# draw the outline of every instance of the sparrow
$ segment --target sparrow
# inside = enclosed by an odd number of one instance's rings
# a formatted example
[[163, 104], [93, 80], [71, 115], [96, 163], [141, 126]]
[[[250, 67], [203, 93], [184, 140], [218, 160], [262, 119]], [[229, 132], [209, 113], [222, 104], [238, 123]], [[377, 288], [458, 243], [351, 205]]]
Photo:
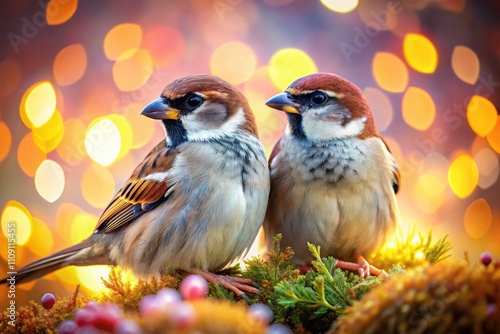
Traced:
[[337, 75], [328, 73], [316, 73], [298, 79], [289, 85], [285, 91], [268, 100], [265, 105], [285, 112], [288, 120], [285, 132], [273, 149], [269, 161], [271, 180], [271, 190], [264, 225], [267, 246], [271, 247], [274, 235], [282, 233], [282, 244], [292, 247], [295, 253], [293, 262], [300, 267], [306, 267], [313, 258], [307, 248], [307, 242], [321, 246], [322, 252], [337, 259], [337, 267], [360, 272], [360, 276], [378, 275], [383, 272], [369, 265], [365, 258], [384, 243], [399, 222], [399, 211], [396, 198], [400, 183], [400, 175], [396, 162], [387, 145], [376, 129], [371, 110], [360, 89], [349, 81]]
[[80, 243], [30, 264], [19, 270], [15, 276], [16, 283], [27, 282], [66, 266], [112, 265], [128, 268], [139, 278], [171, 274], [177, 271], [190, 274], [197, 274], [242, 296], [245, 292], [259, 292], [251, 285], [251, 280], [214, 274], [243, 256], [252, 244], [262, 224], [265, 215], [270, 187], [269, 173], [266, 156], [258, 136], [255, 118], [244, 95], [230, 84], [213, 75], [193, 75], [178, 79], [168, 84], [159, 97], [142, 109], [142, 115], [161, 121], [167, 137], [159, 142], [137, 167], [103, 212], [92, 235]]

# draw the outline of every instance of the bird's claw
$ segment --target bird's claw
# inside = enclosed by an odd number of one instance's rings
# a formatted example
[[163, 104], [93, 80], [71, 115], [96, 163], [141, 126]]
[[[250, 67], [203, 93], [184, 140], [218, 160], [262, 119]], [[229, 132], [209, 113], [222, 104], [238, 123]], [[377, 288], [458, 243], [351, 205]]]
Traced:
[[348, 262], [339, 260], [336, 260], [335, 267], [354, 272], [358, 273], [359, 277], [366, 278], [371, 275], [374, 276], [378, 276], [386, 278], [390, 276], [383, 270], [381, 270], [371, 265], [357, 252], [354, 256], [356, 263], [352, 262]]
[[257, 286], [251, 279], [240, 277], [236, 277], [224, 275], [219, 275], [205, 271], [197, 270], [196, 271], [192, 271], [192, 273], [199, 275], [206, 279], [208, 281], [223, 287], [235, 293], [235, 295], [243, 299], [248, 302], [250, 302], [249, 297], [244, 293], [246, 292], [256, 294], [260, 294], [260, 292], [257, 288]]

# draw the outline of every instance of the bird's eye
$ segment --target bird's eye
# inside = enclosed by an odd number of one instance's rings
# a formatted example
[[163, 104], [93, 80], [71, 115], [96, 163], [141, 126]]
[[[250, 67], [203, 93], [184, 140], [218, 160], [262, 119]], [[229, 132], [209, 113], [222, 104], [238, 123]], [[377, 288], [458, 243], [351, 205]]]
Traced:
[[325, 104], [328, 100], [328, 96], [325, 94], [321, 92], [317, 92], [312, 96], [311, 100], [314, 105], [321, 105]]
[[311, 99], [312, 103], [319, 106], [326, 103], [328, 101], [328, 97], [325, 93], [319, 92], [316, 93], [315, 92]]
[[191, 95], [187, 100], [187, 105], [192, 109], [193, 109], [199, 106], [203, 103], [203, 98], [198, 95]]

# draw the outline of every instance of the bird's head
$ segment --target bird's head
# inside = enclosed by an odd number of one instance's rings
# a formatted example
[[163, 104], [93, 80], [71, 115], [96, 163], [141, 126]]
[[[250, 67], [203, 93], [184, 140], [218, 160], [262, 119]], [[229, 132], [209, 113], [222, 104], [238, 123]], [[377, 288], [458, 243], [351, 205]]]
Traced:
[[284, 92], [273, 97], [266, 102], [267, 106], [286, 112], [289, 120], [288, 131], [295, 136], [306, 138], [312, 141], [326, 141], [352, 137], [367, 138], [377, 134], [371, 111], [360, 89], [349, 81], [339, 76], [328, 73], [316, 73], [297, 79]]
[[159, 98], [153, 101], [143, 109], [142, 114], [148, 117], [161, 120], [165, 128], [168, 140], [177, 145], [185, 141], [207, 141], [231, 135], [237, 132], [247, 132], [257, 137], [257, 129], [254, 116], [244, 95], [232, 85], [213, 75], [192, 75], [175, 80], [167, 85]]

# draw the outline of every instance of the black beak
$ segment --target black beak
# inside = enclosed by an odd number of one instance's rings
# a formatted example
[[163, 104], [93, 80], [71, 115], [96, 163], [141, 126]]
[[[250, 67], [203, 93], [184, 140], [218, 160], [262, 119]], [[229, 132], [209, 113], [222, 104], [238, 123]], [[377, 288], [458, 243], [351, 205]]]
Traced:
[[143, 115], [153, 119], [162, 119], [179, 120], [179, 110], [172, 108], [167, 104], [163, 98], [158, 98], [150, 103], [142, 110], [141, 115]]
[[288, 93], [280, 93], [269, 99], [265, 104], [270, 107], [279, 110], [283, 111], [287, 113], [297, 114], [301, 114], [300, 113], [298, 109], [301, 105], [295, 102]]

